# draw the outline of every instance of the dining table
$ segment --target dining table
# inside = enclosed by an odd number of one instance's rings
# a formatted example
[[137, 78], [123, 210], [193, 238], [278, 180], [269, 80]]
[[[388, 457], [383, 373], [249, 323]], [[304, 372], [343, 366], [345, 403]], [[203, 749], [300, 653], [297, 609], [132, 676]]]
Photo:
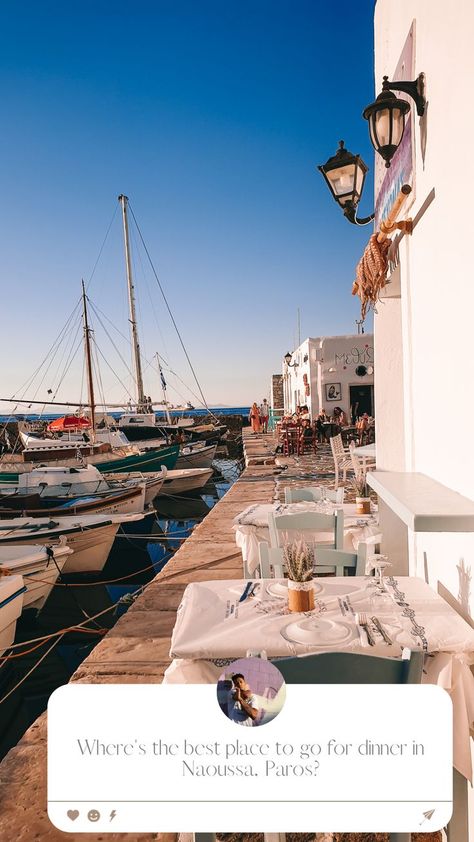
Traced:
[[[259, 542], [270, 542], [268, 520], [270, 513], [281, 515], [306, 512], [329, 513], [342, 509], [344, 516], [344, 551], [355, 552], [360, 542], [375, 544], [380, 543], [381, 535], [378, 523], [377, 507], [372, 503], [370, 514], [363, 515], [357, 513], [355, 503], [334, 504], [323, 502], [304, 501], [290, 504], [276, 502], [272, 503], [260, 503], [251, 505], [234, 518], [233, 527], [237, 546], [241, 549], [243, 561], [249, 574], [253, 576], [259, 566], [259, 555], [258, 546]], [[306, 540], [310, 543], [330, 544], [330, 533], [305, 531]]]
[[[303, 613], [291, 613], [288, 608], [287, 579], [257, 579], [249, 592], [247, 580], [222, 580], [190, 583], [185, 589], [172, 635], [170, 654], [172, 661], [165, 674], [165, 683], [214, 683], [228, 663], [243, 657], [257, 656], [274, 659], [334, 651], [400, 658], [405, 648], [425, 652], [423, 681], [443, 687], [452, 697], [454, 718], [454, 765], [465, 778], [472, 780], [469, 734], [474, 717], [474, 678], [469, 666], [474, 663], [474, 629], [438, 594], [422, 579], [415, 577], [387, 576], [380, 581], [373, 577], [318, 577], [314, 581], [315, 610]], [[373, 646], [369, 641], [366, 627], [361, 625], [363, 613], [367, 615]]]

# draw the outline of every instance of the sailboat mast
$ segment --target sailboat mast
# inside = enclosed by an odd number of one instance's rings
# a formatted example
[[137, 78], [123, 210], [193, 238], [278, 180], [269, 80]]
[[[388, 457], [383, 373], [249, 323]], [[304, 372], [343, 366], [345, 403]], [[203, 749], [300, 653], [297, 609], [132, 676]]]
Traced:
[[128, 197], [121, 195], [117, 198], [121, 204], [122, 210], [125, 256], [129, 304], [129, 315], [131, 326], [132, 343], [134, 359], [135, 375], [137, 386], [137, 411], [144, 411], [146, 406], [143, 382], [141, 359], [136, 316], [135, 299], [135, 293], [132, 275], [131, 260], [127, 211]]
[[88, 324], [87, 303], [84, 281], [82, 280], [83, 319], [84, 325], [84, 338], [87, 374], [88, 388], [88, 396], [91, 415], [92, 433], [95, 434], [95, 403], [91, 353], [90, 338], [90, 329]]

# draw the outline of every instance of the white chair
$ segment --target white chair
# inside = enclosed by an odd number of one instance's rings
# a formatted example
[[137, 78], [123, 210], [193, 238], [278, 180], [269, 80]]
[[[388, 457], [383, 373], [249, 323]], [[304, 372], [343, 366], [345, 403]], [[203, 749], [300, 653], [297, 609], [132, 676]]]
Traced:
[[[323, 547], [315, 547], [315, 575], [332, 573], [339, 577], [346, 575], [346, 571], [354, 571], [355, 576], [364, 576], [366, 571], [366, 564], [368, 553], [368, 545], [361, 542], [358, 546], [357, 552], [352, 553]], [[262, 578], [284, 578], [285, 572], [285, 565], [282, 547], [273, 548], [266, 542], [259, 542], [259, 554], [260, 572]]]
[[327, 540], [323, 538], [315, 542], [309, 536], [308, 541], [312, 544], [319, 543], [328, 548], [337, 549], [343, 549], [344, 539], [344, 513], [342, 509], [336, 509], [332, 514], [326, 514], [315, 512], [305, 512], [277, 515], [271, 512], [268, 516], [270, 539], [270, 547], [281, 547], [281, 535], [285, 532], [332, 533], [332, 539]]
[[364, 456], [360, 456], [357, 452], [357, 448], [354, 442], [351, 442], [349, 450], [350, 454], [351, 463], [356, 477], [366, 472], [366, 471], [375, 469], [376, 465], [375, 460]]
[[321, 486], [317, 487], [295, 488], [289, 487], [285, 487], [285, 504], [294, 503], [302, 501], [315, 502], [321, 502], [323, 490], [326, 494], [326, 499], [333, 503], [342, 504], [344, 501], [344, 495], [345, 489], [342, 487], [336, 490], [324, 489]]
[[342, 478], [344, 483], [346, 481], [347, 473], [347, 469], [352, 467], [350, 451], [344, 448], [341, 434], [339, 434], [330, 438], [330, 443], [334, 461], [335, 477], [335, 489], [338, 490], [339, 480], [339, 472], [342, 471]]

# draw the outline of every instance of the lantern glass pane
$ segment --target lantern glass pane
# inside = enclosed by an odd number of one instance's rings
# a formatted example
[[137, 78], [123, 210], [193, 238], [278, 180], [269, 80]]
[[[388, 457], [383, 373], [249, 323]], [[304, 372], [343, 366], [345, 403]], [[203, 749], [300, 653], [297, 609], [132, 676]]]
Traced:
[[360, 198], [362, 193], [364, 178], [364, 173], [361, 167], [357, 167], [356, 176], [356, 181], [355, 190], [357, 202]]
[[405, 118], [405, 114], [399, 109], [393, 109], [392, 114], [393, 125], [392, 126], [392, 138], [391, 143], [398, 147], [401, 141], [404, 129]]
[[343, 195], [352, 194], [354, 183], [356, 165], [352, 163], [345, 166], [334, 169], [326, 173], [326, 175], [331, 185], [331, 187], [336, 198]]
[[375, 113], [375, 132], [377, 140], [376, 147], [383, 147], [392, 143], [391, 138], [390, 126], [391, 118], [391, 110], [386, 108]]

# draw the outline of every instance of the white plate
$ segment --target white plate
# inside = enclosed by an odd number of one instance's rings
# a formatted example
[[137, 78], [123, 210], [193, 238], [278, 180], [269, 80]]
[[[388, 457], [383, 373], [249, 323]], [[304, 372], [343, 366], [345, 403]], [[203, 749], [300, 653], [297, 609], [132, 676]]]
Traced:
[[321, 647], [325, 647], [338, 646], [347, 642], [354, 634], [354, 625], [341, 620], [336, 622], [328, 619], [322, 619], [318, 616], [307, 618], [295, 621], [280, 630], [281, 635], [287, 640], [293, 643], [310, 644]]
[[[280, 581], [275, 581], [268, 584], [266, 589], [269, 594], [276, 597], [284, 598], [288, 598], [288, 588], [287, 584]], [[322, 585], [318, 583], [313, 580], [313, 590], [315, 594], [322, 593], [324, 589]]]

